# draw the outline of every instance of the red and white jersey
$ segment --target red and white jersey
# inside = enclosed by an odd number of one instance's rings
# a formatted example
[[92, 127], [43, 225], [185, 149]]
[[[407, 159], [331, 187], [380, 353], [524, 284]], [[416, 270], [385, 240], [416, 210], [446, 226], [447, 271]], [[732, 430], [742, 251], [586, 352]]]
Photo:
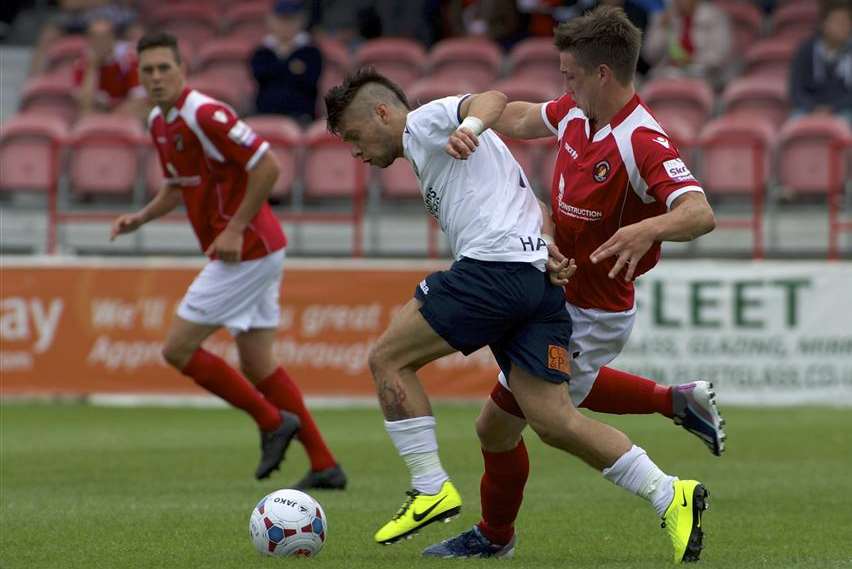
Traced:
[[[568, 94], [542, 105], [542, 119], [558, 138], [558, 151], [552, 183], [551, 203], [556, 230], [555, 242], [566, 257], [575, 259], [578, 268], [565, 290], [566, 299], [574, 306], [612, 311], [630, 310], [634, 304], [634, 283], [624, 281], [622, 274], [611, 280], [607, 275], [617, 259], [613, 257], [594, 265], [589, 256], [620, 228], [666, 212], [676, 198], [689, 191], [703, 191], [681, 159], [676, 148], [638, 96], [634, 96], [609, 122], [592, 135], [588, 119]], [[650, 270], [660, 258], [660, 244], [656, 242], [638, 264], [634, 278]]]
[[[185, 89], [176, 103], [165, 115], [155, 106], [148, 118], [149, 130], [158, 153], [166, 183], [181, 189], [188, 216], [201, 246], [202, 251], [206, 251], [240, 206], [247, 188], [248, 173], [269, 149], [269, 143], [258, 137], [248, 125], [239, 119], [230, 107], [195, 90]], [[256, 259], [283, 248], [287, 243], [279, 221], [265, 202], [244, 233], [242, 260]]]
[[[145, 97], [145, 92], [139, 82], [136, 55], [129, 43], [117, 41], [112, 58], [100, 66], [98, 73], [98, 82], [96, 96], [99, 102], [111, 108], [115, 107], [124, 100], [130, 97]], [[75, 62], [73, 72], [74, 84], [79, 87], [82, 83], [88, 66], [88, 58], [84, 56]]]

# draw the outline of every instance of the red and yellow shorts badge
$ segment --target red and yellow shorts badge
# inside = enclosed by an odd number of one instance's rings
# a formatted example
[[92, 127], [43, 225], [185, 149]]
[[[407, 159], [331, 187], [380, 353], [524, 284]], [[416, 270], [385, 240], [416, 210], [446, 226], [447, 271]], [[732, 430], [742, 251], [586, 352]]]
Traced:
[[567, 374], [571, 373], [570, 357], [567, 349], [561, 346], [549, 345], [548, 350], [548, 368], [554, 370]]

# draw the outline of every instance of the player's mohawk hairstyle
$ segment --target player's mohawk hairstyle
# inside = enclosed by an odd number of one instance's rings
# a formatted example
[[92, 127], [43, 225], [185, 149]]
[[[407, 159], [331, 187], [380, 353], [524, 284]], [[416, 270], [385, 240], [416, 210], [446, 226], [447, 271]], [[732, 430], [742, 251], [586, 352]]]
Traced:
[[391, 91], [407, 110], [411, 108], [404, 92], [397, 84], [378, 72], [372, 66], [360, 67], [353, 73], [346, 76], [343, 83], [332, 88], [327, 92], [324, 98], [327, 111], [327, 128], [332, 133], [338, 135], [343, 114], [352, 102], [362, 87], [368, 84], [378, 84]]

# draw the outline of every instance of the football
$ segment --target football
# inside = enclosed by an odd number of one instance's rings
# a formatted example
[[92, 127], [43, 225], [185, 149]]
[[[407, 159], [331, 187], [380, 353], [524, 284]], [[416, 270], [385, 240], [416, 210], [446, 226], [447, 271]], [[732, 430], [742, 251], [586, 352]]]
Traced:
[[250, 535], [255, 548], [263, 554], [273, 556], [291, 556], [312, 557], [317, 555], [324, 546], [328, 531], [325, 513], [319, 503], [309, 495], [300, 491], [291, 489], [283, 489], [271, 493], [260, 500], [251, 513], [249, 524]]

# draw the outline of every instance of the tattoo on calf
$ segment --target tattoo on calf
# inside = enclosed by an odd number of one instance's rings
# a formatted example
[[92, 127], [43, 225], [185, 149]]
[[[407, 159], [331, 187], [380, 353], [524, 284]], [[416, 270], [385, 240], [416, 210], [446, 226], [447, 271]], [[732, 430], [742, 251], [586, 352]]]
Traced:
[[407, 396], [401, 384], [395, 382], [377, 381], [377, 391], [380, 404], [386, 420], [391, 421], [407, 419], [413, 416], [406, 406]]

